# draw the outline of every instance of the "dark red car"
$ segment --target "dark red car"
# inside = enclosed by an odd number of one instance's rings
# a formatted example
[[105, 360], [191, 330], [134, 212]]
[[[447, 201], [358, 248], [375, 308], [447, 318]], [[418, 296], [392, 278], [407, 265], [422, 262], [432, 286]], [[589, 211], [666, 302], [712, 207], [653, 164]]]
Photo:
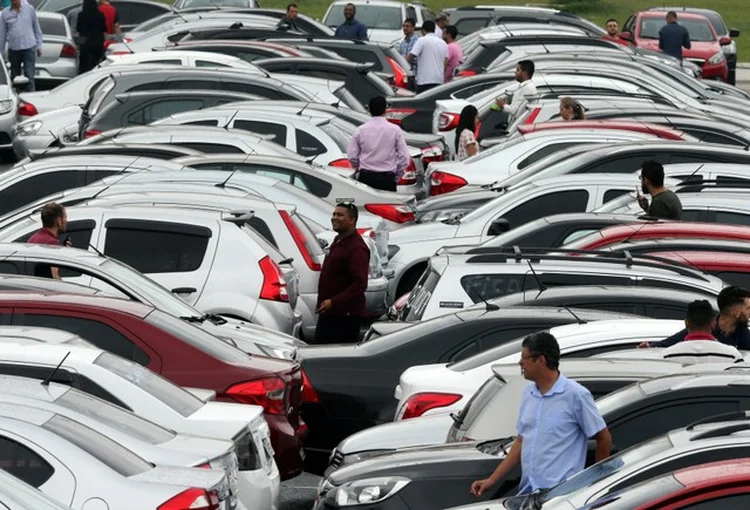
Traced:
[[526, 124], [519, 125], [517, 129], [522, 134], [561, 129], [616, 130], [651, 134], [663, 139], [680, 141], [684, 140], [683, 132], [662, 125], [631, 121], [609, 120], [582, 120], [573, 122], [549, 122]]
[[0, 325], [10, 325], [48, 327], [72, 332], [81, 336], [98, 347], [139, 363], [178, 385], [214, 390], [218, 401], [235, 402], [259, 405], [265, 409], [264, 415], [269, 425], [276, 459], [282, 478], [289, 478], [300, 473], [302, 468], [300, 452], [308, 428], [299, 417], [302, 387], [302, 374], [298, 363], [288, 361], [249, 355], [184, 321], [141, 303], [113, 298], [65, 294], [9, 292], [0, 294]]
[[700, 251], [681, 250], [677, 251], [661, 251], [649, 254], [689, 265], [720, 278], [729, 284], [745, 287], [750, 286], [750, 254], [744, 253], [713, 251]]

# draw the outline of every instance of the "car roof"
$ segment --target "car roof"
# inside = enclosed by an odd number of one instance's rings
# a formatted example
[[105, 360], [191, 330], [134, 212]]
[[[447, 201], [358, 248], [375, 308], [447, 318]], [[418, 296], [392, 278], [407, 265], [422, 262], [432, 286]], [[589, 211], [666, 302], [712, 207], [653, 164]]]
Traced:
[[15, 290], [36, 290], [54, 292], [61, 292], [71, 294], [82, 294], [95, 295], [103, 293], [101, 290], [96, 289], [79, 284], [60, 280], [40, 277], [12, 275], [0, 275], [0, 288], [9, 287]]
[[70, 386], [50, 382], [49, 385], [42, 385], [39, 380], [25, 377], [0, 374], [0, 393], [33, 398], [45, 402], [52, 402], [72, 389]]
[[603, 239], [615, 239], [619, 237], [635, 239], [642, 237], [660, 236], [664, 237], [675, 236], [697, 237], [701, 238], [715, 236], [732, 239], [750, 239], [750, 226], [714, 223], [664, 221], [664, 222], [640, 224], [635, 231], [631, 225], [616, 225], [605, 227], [598, 232]]
[[[538, 289], [531, 289], [490, 300], [499, 304], [510, 301], [516, 301], [525, 296], [530, 297], [525, 301], [532, 302], [538, 299], [544, 301], [565, 297], [600, 298], [604, 299], [618, 296], [633, 298], [634, 302], [643, 297], [651, 298], [672, 299], [680, 301], [684, 301], [707, 298], [707, 294], [699, 292], [694, 292], [678, 289], [651, 287], [604, 285], [599, 286], [591, 285], [587, 286], [557, 286], [546, 289], [540, 293]], [[661, 256], [661, 252], [657, 255]]]
[[519, 125], [518, 130], [522, 134], [540, 132], [549, 130], [572, 129], [622, 130], [633, 131], [645, 133], [651, 133], [663, 138], [678, 140], [682, 140], [682, 132], [664, 125], [632, 121], [608, 120], [580, 120], [575, 122], [549, 122]]
[[[146, 190], [140, 191], [129, 190], [118, 194], [110, 194], [96, 199], [95, 205], [114, 202], [118, 212], [121, 207], [155, 207], [161, 209], [162, 207], [194, 210], [201, 211], [216, 211], [220, 209], [231, 209], [233, 205], [247, 207], [253, 210], [280, 211], [280, 210], [293, 212], [297, 208], [293, 204], [273, 202], [257, 196], [225, 196], [209, 194], [204, 194], [194, 188], [183, 192], [158, 190], [150, 191]], [[115, 204], [120, 201], [127, 201], [129, 197], [136, 200], [130, 205], [120, 206]], [[218, 209], [202, 209], [207, 206]], [[146, 205], [150, 202], [156, 205]]]
[[510, 319], [519, 318], [538, 318], [546, 316], [555, 317], [568, 317], [576, 321], [581, 320], [586, 323], [607, 320], [623, 320], [633, 318], [637, 316], [622, 313], [600, 310], [596, 310], [550, 306], [548, 307], [520, 307], [504, 308], [489, 311], [479, 308], [473, 308], [460, 311], [453, 314], [463, 322], [468, 322], [476, 320], [482, 320], [504, 318]]
[[69, 342], [75, 340], [81, 339], [78, 335], [67, 331], [44, 327], [20, 326], [0, 326], [0, 337], [7, 341], [14, 339], [25, 339], [37, 342], [43, 342], [55, 344], [60, 344]]
[[[698, 12], [681, 11], [678, 17], [678, 22], [680, 18], [681, 19], [708, 20], [705, 15]], [[663, 18], [668, 11], [666, 10], [648, 10], [637, 13], [638, 16], [653, 18]]]
[[641, 392], [644, 396], [648, 396], [677, 391], [698, 388], [737, 386], [750, 388], [750, 373], [744, 372], [717, 372], [713, 373], [691, 373], [669, 374], [642, 381], [637, 383]]
[[610, 320], [606, 319], [582, 324], [570, 324], [553, 327], [550, 331], [559, 341], [588, 335], [600, 336], [601, 335], [609, 335], [613, 333], [621, 334], [624, 327], [626, 331], [645, 331], [668, 329], [676, 332], [684, 328], [684, 322], [676, 320], [653, 319], [643, 318], [630, 318], [628, 319], [622, 319]]
[[[126, 314], [142, 319], [150, 314], [155, 308], [139, 302], [102, 296], [89, 296], [77, 294], [69, 294], [42, 292], [7, 291], [0, 293], [0, 303], [15, 304], [19, 306], [33, 307], [34, 305], [61, 310], [86, 308], [92, 311], [98, 311], [104, 314]], [[60, 249], [68, 249], [61, 246]]]
[[[612, 379], [620, 377], [629, 377], [648, 378], [663, 375], [672, 371], [679, 371], [683, 365], [678, 362], [663, 360], [629, 360], [583, 358], [567, 358], [560, 361], [560, 370], [569, 378], [582, 378], [589, 377], [593, 378]], [[501, 377], [520, 375], [518, 363], [501, 363], [492, 366], [493, 373]]]
[[65, 357], [62, 367], [73, 366], [78, 364], [89, 365], [105, 351], [94, 346], [88, 347], [64, 344], [37, 344], [23, 345], [15, 343], [4, 343], [0, 342], [0, 360], [5, 361], [13, 360], [22, 363], [27, 361], [32, 363], [41, 364], [49, 364], [53, 367], [57, 365]]
[[750, 477], [750, 458], [741, 458], [709, 463], [685, 468], [674, 472], [672, 476], [687, 489], [692, 490], [706, 486], [714, 486], [724, 484], [731, 484], [735, 482], [747, 482]]

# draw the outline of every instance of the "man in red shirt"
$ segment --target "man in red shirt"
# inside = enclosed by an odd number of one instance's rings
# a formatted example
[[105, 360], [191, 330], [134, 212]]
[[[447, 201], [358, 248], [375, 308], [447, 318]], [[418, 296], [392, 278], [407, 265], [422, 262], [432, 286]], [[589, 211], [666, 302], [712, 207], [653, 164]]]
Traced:
[[[65, 233], [67, 225], [67, 215], [64, 207], [56, 203], [48, 203], [43, 206], [41, 213], [41, 218], [43, 227], [31, 236], [27, 242], [33, 244], [43, 244], [61, 246], [60, 236]], [[42, 267], [37, 263], [37, 270], [34, 275], [60, 279], [59, 270], [57, 267]]]
[[99, 6], [99, 10], [104, 14], [107, 28], [107, 34], [120, 34], [119, 16], [115, 8], [110, 4], [110, 0], [100, 0]]
[[602, 39], [617, 43], [625, 46], [629, 46], [628, 42], [619, 37], [620, 32], [619, 27], [618, 21], [614, 19], [610, 19], [606, 22], [605, 26], [607, 33], [601, 37]]
[[358, 210], [352, 202], [342, 202], [334, 210], [331, 218], [332, 227], [338, 234], [331, 245], [322, 267], [319, 280], [317, 313], [319, 314], [314, 340], [314, 344], [345, 343], [356, 343], [359, 338], [359, 331], [365, 315], [365, 293], [368, 284], [369, 262], [370, 255], [369, 250], [356, 229]]

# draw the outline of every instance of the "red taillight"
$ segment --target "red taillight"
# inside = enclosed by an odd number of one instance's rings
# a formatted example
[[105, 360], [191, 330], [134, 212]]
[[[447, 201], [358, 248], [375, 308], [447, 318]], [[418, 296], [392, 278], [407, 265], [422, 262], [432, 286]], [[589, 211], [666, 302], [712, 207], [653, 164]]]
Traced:
[[71, 58], [75, 58], [77, 54], [77, 51], [75, 46], [68, 44], [64, 44], [61, 50], [60, 57]]
[[37, 108], [31, 103], [20, 101], [18, 105], [17, 112], [18, 116], [34, 116], [38, 114]]
[[200, 465], [196, 466], [197, 468], [204, 469], [211, 469], [211, 467], [210, 463], [207, 462]]
[[317, 393], [308, 378], [303, 369], [302, 372], [302, 402], [317, 403], [319, 402], [319, 398]]
[[415, 221], [415, 215], [413, 210], [407, 206], [402, 204], [366, 204], [365, 209], [369, 212], [377, 215], [396, 223], [403, 223]]
[[444, 161], [444, 155], [442, 147], [433, 144], [429, 146], [421, 148], [422, 154], [422, 160], [425, 167], [431, 162], [440, 161]]
[[191, 488], [180, 493], [158, 507], [157, 510], [217, 510], [221, 507], [217, 491], [208, 491], [198, 488]]
[[430, 178], [431, 184], [431, 189], [430, 191], [431, 195], [436, 195], [448, 193], [456, 190], [468, 184], [467, 181], [460, 176], [438, 171], [433, 171]]
[[84, 133], [83, 137], [85, 138], [89, 138], [100, 135], [102, 132], [98, 130], [86, 130]]
[[263, 406], [265, 413], [275, 415], [285, 415], [285, 407], [286, 384], [280, 377], [273, 376], [268, 378], [236, 384], [227, 389], [225, 393], [230, 397], [241, 403]]
[[409, 164], [403, 175], [398, 179], [397, 185], [412, 185], [416, 184], [417, 178], [417, 174], [416, 165], [413, 159], [409, 158]]
[[404, 420], [421, 416], [429, 410], [437, 408], [449, 406], [460, 400], [462, 396], [457, 394], [437, 393], [419, 393], [410, 397], [407, 402], [405, 411], [402, 419]]
[[263, 276], [263, 281], [260, 295], [260, 299], [288, 302], [289, 298], [286, 287], [286, 283], [283, 278], [283, 274], [281, 268], [269, 256], [265, 256], [258, 262]]
[[539, 107], [535, 107], [537, 108], [534, 108], [523, 122], [525, 124], [533, 124], [541, 112], [541, 108]]
[[309, 242], [315, 242], [308, 239], [294, 220], [287, 211], [279, 211], [283, 221], [288, 229], [297, 247], [302, 255], [305, 262], [309, 268], [314, 271], [321, 271], [321, 265], [313, 260], [312, 255], [307, 244]]
[[362, 228], [357, 228], [357, 232], [362, 236], [365, 237], [369, 237], [374, 240], [376, 236], [374, 230], [370, 227], [364, 227]]
[[477, 75], [477, 72], [472, 70], [467, 70], [458, 71], [457, 76], [465, 77], [469, 77]]
[[394, 86], [402, 88], [408, 88], [408, 76], [406, 71], [391, 57], [386, 57], [393, 71], [394, 75]]
[[412, 114], [416, 113], [417, 109], [405, 108], [390, 108], [386, 110], [384, 118], [394, 124], [401, 126], [404, 119]]
[[439, 117], [438, 124], [438, 129], [441, 131], [449, 131], [455, 129], [458, 125], [460, 114], [445, 112], [441, 112]]
[[329, 166], [332, 166], [340, 168], [352, 168], [351, 162], [346, 158], [342, 158], [340, 159], [334, 160], [328, 163]]
[[110, 54], [115, 55], [129, 55], [133, 53], [130, 51], [115, 51]]

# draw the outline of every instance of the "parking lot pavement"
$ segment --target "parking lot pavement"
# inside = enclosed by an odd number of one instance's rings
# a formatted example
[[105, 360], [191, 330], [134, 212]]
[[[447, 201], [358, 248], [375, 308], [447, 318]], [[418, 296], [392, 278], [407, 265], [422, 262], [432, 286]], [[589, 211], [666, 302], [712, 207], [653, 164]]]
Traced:
[[322, 477], [306, 473], [303, 474], [293, 479], [286, 481], [281, 484], [280, 502], [280, 510], [311, 510], [318, 485]]

